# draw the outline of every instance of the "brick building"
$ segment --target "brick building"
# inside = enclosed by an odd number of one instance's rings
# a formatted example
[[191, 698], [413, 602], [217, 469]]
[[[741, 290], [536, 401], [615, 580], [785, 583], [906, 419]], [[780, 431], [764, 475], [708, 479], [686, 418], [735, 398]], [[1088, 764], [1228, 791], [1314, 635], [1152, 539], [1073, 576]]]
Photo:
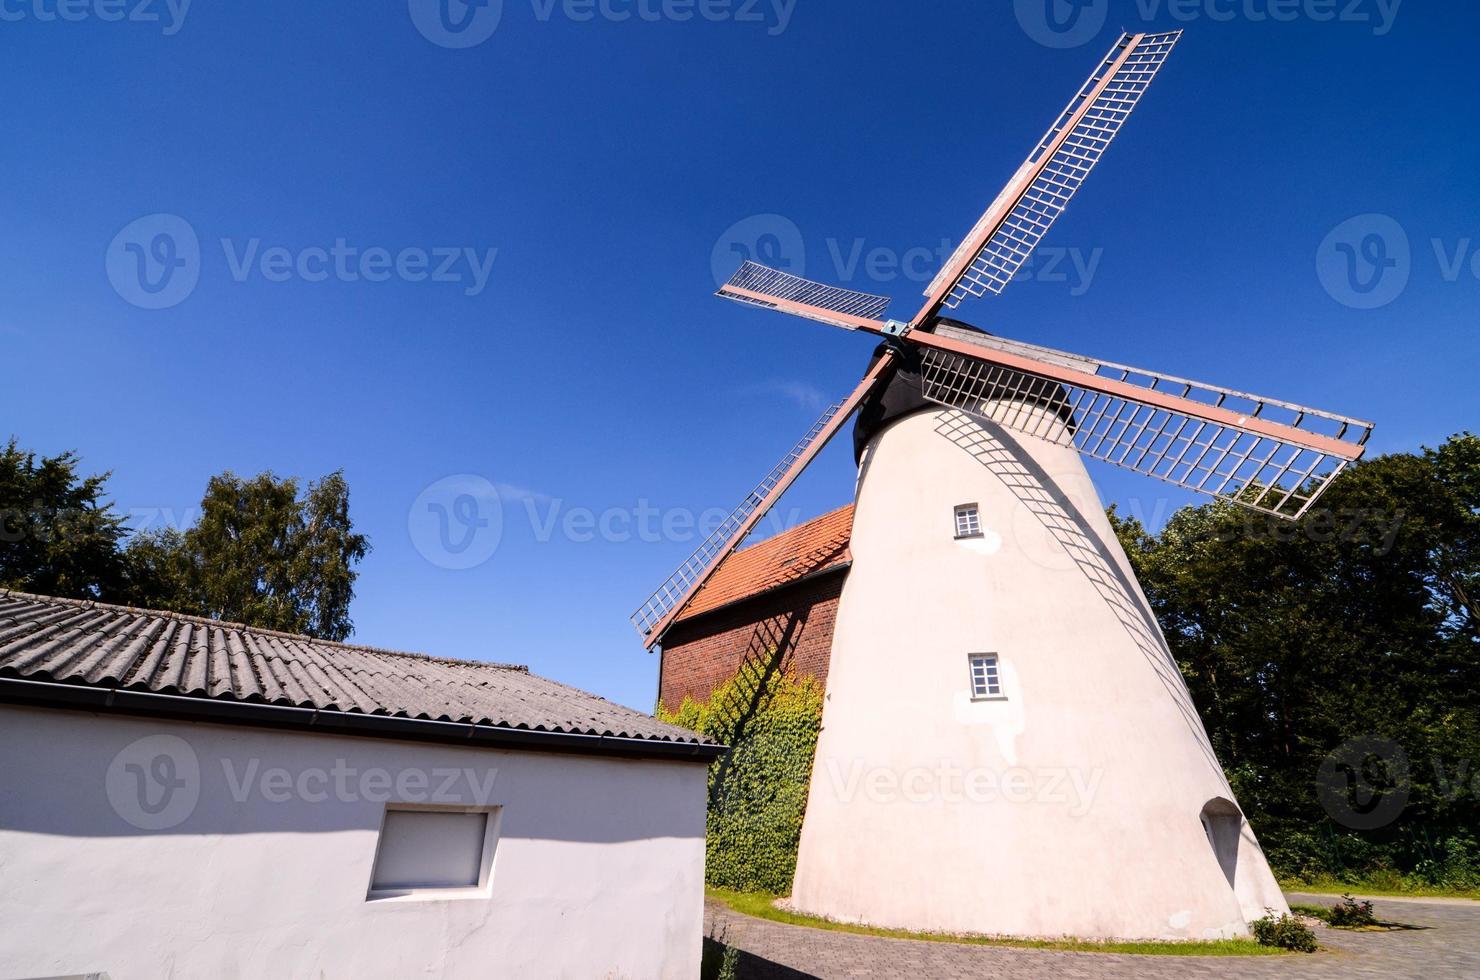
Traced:
[[715, 687], [735, 675], [746, 661], [826, 680], [837, 607], [851, 559], [849, 545], [854, 507], [850, 504], [729, 556], [663, 637], [659, 684], [660, 702], [668, 708], [676, 708], [687, 698], [704, 701]]

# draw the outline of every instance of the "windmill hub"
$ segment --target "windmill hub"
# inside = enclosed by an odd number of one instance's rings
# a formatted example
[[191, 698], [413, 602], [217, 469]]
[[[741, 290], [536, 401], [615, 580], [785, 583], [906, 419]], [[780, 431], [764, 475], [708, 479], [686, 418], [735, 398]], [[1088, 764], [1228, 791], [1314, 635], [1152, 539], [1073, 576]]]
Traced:
[[[862, 460], [866, 446], [877, 434], [895, 422], [917, 412], [942, 410], [942, 405], [927, 378], [927, 369], [920, 349], [891, 337], [875, 351], [875, 363], [886, 350], [895, 353], [896, 363], [891, 380], [871, 394], [860, 409], [854, 431], [855, 460]], [[1043, 421], [1042, 432], [1062, 439], [1073, 435], [1077, 422], [1065, 406], [1067, 395], [1061, 384], [1019, 371], [1006, 371], [980, 384], [971, 404], [962, 406], [994, 422], [1003, 423], [1012, 415]], [[987, 345], [1002, 342], [990, 333], [958, 319], [938, 317], [921, 330], [989, 349]], [[1057, 417], [1064, 429], [1047, 425], [1045, 414]]]

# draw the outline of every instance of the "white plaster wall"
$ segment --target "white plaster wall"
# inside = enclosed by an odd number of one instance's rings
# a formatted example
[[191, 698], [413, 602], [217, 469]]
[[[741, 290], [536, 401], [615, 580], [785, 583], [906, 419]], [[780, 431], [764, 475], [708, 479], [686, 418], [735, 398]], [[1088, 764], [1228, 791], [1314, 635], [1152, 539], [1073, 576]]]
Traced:
[[[0, 978], [105, 972], [115, 980], [167, 977], [337, 977], [684, 978], [697, 977], [701, 953], [706, 769], [700, 764], [616, 760], [302, 734], [0, 706]], [[486, 896], [366, 901], [384, 799], [426, 801], [433, 793], [475, 805], [491, 770], [496, 772], [488, 802], [501, 808], [497, 846]], [[113, 760], [136, 740], [162, 734], [179, 737], [199, 763], [199, 800], [175, 827], [143, 831], [120, 816], [110, 798], [127, 789]], [[275, 767], [304, 782], [284, 792], [266, 776]]]
[[[1245, 821], [1234, 892], [1204, 833], [1199, 814], [1211, 798], [1233, 798], [1191, 702], [1077, 454], [1069, 448], [942, 410], [913, 414], [876, 435], [862, 467], [852, 541], [853, 564], [842, 595], [793, 897], [804, 912], [903, 928], [1037, 936], [1206, 938], [1245, 934], [1247, 919], [1286, 905]], [[972, 652], [999, 654], [1004, 699], [972, 701], [967, 657]], [[954, 507], [977, 502], [985, 536], [954, 540]], [[1040, 416], [1046, 436], [1063, 436], [1057, 422]]]

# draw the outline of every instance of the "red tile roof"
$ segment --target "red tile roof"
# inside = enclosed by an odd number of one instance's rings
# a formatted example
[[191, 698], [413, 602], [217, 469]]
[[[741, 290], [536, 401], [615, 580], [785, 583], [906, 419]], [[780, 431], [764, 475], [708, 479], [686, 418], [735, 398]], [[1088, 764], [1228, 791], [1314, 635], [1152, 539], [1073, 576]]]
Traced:
[[678, 621], [684, 621], [721, 607], [774, 589], [816, 573], [848, 564], [852, 560], [849, 549], [854, 507], [850, 504], [797, 527], [730, 555], [695, 597]]

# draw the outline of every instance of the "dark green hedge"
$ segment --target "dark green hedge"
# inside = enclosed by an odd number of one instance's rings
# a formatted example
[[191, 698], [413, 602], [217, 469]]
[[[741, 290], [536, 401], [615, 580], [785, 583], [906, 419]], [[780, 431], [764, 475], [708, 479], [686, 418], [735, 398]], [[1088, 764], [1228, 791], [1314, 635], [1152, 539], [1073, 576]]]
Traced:
[[746, 891], [788, 894], [791, 887], [822, 709], [822, 689], [815, 679], [778, 674], [764, 678], [744, 670], [715, 690], [706, 704], [687, 700], [675, 712], [659, 707], [659, 717], [732, 746], [729, 755], [710, 766], [706, 878], [709, 885]]

